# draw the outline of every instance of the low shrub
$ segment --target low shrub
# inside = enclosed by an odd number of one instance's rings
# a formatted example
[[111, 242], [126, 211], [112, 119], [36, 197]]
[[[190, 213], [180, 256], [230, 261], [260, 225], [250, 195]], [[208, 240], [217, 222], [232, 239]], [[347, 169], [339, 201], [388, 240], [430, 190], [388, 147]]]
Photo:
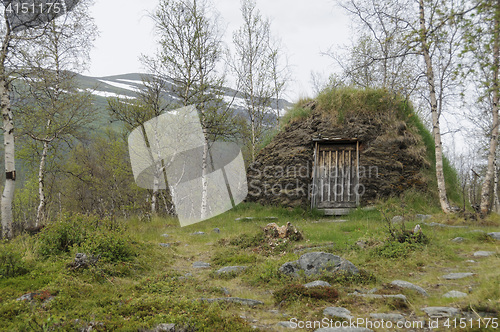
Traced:
[[25, 263], [22, 259], [22, 255], [14, 250], [13, 248], [6, 243], [0, 243], [0, 279], [14, 277], [26, 274], [28, 270]]
[[136, 255], [135, 254], [133, 248], [128, 237], [121, 233], [105, 231], [102, 230], [91, 235], [86, 240], [78, 249], [78, 251], [100, 258], [100, 260], [110, 262], [127, 261]]
[[405, 258], [412, 252], [419, 249], [421, 246], [415, 243], [394, 241], [386, 241], [382, 246], [376, 247], [373, 251], [373, 255], [388, 258]]
[[56, 221], [48, 224], [38, 235], [38, 251], [41, 256], [46, 257], [69, 252], [72, 247], [82, 244], [88, 236], [90, 229], [95, 228], [98, 221], [95, 217], [91, 217], [78, 214], [70, 215], [64, 214]]
[[111, 262], [122, 261], [126, 261], [135, 255], [130, 239], [126, 234], [124, 224], [110, 219], [101, 219], [97, 217], [75, 214], [73, 215], [63, 215], [57, 221], [46, 226], [40, 234], [38, 240], [39, 244], [38, 251], [42, 257], [47, 257], [75, 251], [98, 257], [102, 260]]
[[[377, 280], [376, 276], [372, 273], [360, 268], [359, 273], [355, 274], [349, 272], [345, 272], [341, 271], [334, 273], [325, 273], [320, 276], [319, 279], [330, 283], [331, 284], [339, 284], [344, 286], [351, 285], [361, 285], [372, 284], [376, 282]], [[317, 276], [315, 280], [319, 278], [317, 278]]]

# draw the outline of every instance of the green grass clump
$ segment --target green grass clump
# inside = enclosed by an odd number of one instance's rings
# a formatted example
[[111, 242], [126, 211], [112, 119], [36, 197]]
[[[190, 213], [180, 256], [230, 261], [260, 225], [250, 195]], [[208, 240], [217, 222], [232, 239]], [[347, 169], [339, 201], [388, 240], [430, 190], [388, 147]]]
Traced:
[[292, 108], [288, 110], [284, 116], [281, 121], [282, 128], [291, 122], [298, 119], [302, 119], [306, 118], [311, 114], [312, 110], [308, 107], [306, 107], [307, 104], [313, 101], [313, 99], [307, 98], [298, 101]]
[[318, 300], [322, 300], [330, 302], [336, 301], [339, 295], [337, 290], [331, 287], [327, 287], [323, 286], [315, 287], [308, 288], [300, 284], [290, 284], [278, 290], [273, 293], [273, 297], [276, 305], [282, 304], [286, 304], [290, 302], [298, 301], [305, 298], [309, 298]]
[[218, 252], [212, 257], [212, 261], [214, 265], [221, 266], [229, 266], [249, 264], [255, 263], [258, 259], [257, 255], [239, 251], [235, 249], [229, 249], [231, 250], [226, 250]]

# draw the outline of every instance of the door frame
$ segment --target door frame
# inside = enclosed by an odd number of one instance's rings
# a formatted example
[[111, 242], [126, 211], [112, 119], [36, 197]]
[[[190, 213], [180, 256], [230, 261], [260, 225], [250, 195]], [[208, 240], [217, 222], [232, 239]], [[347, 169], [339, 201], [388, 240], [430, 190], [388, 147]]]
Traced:
[[[319, 174], [318, 168], [319, 156], [319, 152], [320, 146], [325, 145], [335, 145], [350, 144], [355, 145], [356, 149], [356, 173], [357, 185], [359, 185], [359, 159], [360, 155], [359, 150], [359, 146], [360, 144], [357, 138], [348, 139], [344, 138], [318, 138], [313, 140], [314, 149], [313, 156], [313, 169], [311, 181], [312, 184], [310, 192], [311, 209], [317, 208], [318, 204], [318, 198], [319, 192], [315, 189], [317, 185], [317, 178]], [[360, 198], [359, 193], [355, 190], [355, 203], [356, 207], [360, 205]]]

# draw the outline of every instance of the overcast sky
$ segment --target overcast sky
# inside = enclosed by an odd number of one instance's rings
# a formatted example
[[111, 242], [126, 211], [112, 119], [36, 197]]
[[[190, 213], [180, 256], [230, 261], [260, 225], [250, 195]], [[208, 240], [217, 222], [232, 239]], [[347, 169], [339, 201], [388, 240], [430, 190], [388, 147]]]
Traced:
[[[321, 72], [327, 75], [334, 70], [333, 61], [320, 53], [334, 47], [347, 44], [349, 40], [348, 22], [342, 10], [336, 6], [334, 0], [257, 0], [257, 8], [261, 11], [262, 15], [271, 19], [271, 27], [273, 34], [281, 39], [291, 67], [294, 81], [290, 84], [287, 98], [294, 102], [300, 97], [313, 96], [310, 76], [312, 71]], [[153, 54], [156, 48], [153, 22], [147, 14], [152, 13], [160, 0], [96, 0], [92, 10], [100, 35], [92, 52], [92, 62], [89, 73], [92, 76], [105, 76], [145, 71], [139, 60], [140, 54]], [[242, 23], [239, 0], [212, 0], [220, 14], [226, 31], [225, 40], [228, 44], [231, 42], [232, 34]]]

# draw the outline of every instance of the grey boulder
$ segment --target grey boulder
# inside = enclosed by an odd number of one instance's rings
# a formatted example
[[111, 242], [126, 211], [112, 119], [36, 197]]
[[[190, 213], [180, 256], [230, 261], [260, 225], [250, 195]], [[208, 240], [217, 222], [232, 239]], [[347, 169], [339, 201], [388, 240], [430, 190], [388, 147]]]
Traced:
[[303, 255], [296, 261], [284, 263], [279, 270], [283, 274], [299, 277], [301, 270], [308, 276], [320, 274], [323, 272], [329, 272], [333, 273], [342, 271], [354, 274], [358, 274], [359, 272], [358, 268], [350, 262], [340, 257], [329, 253], [321, 252], [311, 252]]
[[317, 280], [318, 281], [309, 282], [311, 283], [304, 284], [304, 287], [308, 288], [319, 287], [331, 287], [331, 283], [330, 285], [328, 282]]
[[487, 235], [496, 240], [500, 240], [500, 232], [491, 232], [493, 233], [488, 233]]
[[445, 318], [457, 316], [460, 314], [460, 310], [456, 308], [452, 307], [427, 307], [420, 310], [424, 311], [430, 318]]
[[348, 320], [352, 319], [354, 317], [350, 314], [352, 313], [347, 309], [340, 307], [328, 307], [324, 309], [323, 314], [325, 316], [337, 318], [342, 318]]
[[402, 288], [406, 288], [411, 289], [416, 291], [424, 296], [428, 297], [429, 296], [427, 292], [421, 287], [413, 284], [409, 282], [401, 280], [394, 280], [391, 284]]
[[458, 291], [452, 290], [443, 295], [443, 297], [448, 298], [460, 298], [468, 296], [466, 295], [468, 294]]

